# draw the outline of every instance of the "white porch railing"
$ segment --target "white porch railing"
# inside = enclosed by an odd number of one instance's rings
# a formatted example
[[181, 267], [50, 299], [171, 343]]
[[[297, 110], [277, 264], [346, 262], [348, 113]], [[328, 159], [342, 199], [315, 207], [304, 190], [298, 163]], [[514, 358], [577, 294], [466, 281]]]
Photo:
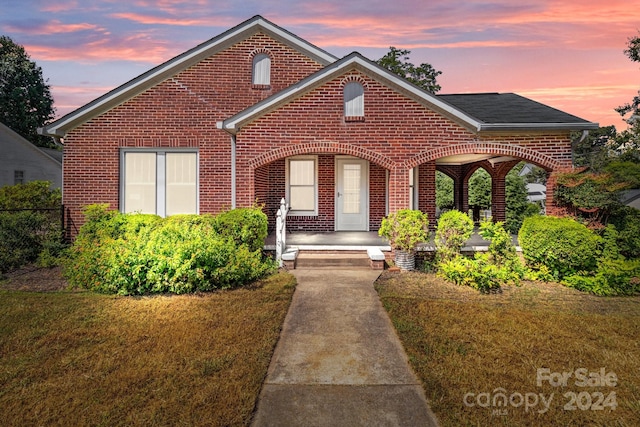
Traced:
[[286, 220], [289, 209], [289, 207], [284, 198], [281, 199], [280, 207], [277, 212], [276, 217], [276, 260], [278, 263], [279, 267], [283, 267], [283, 261], [282, 256], [286, 249]]

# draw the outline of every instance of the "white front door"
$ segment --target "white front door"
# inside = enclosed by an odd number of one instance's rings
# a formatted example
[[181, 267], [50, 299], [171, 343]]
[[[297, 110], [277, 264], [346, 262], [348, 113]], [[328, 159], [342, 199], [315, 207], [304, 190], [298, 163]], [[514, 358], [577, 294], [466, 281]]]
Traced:
[[341, 158], [339, 156], [336, 160], [336, 231], [368, 231], [368, 185], [369, 165], [368, 161], [356, 158]]

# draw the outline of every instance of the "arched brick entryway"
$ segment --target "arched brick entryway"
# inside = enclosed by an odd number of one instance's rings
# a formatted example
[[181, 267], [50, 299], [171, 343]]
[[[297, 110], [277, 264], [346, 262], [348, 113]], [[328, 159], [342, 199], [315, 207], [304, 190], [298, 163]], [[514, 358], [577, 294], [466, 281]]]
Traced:
[[[479, 168], [484, 168], [492, 178], [492, 212], [494, 220], [501, 221], [506, 220], [505, 187], [505, 178], [509, 171], [521, 161], [532, 163], [550, 172], [568, 167], [560, 161], [530, 148], [524, 147], [518, 145], [493, 142], [476, 142], [442, 147], [420, 153], [407, 162], [407, 168], [419, 167], [419, 185], [420, 189], [419, 208], [431, 216], [435, 216], [435, 171], [439, 170], [454, 180], [454, 204], [456, 208], [464, 212], [468, 211], [468, 181], [472, 174]], [[437, 164], [440, 159], [468, 155], [489, 155], [494, 158], [477, 161], [467, 160], [455, 165], [449, 164]]]

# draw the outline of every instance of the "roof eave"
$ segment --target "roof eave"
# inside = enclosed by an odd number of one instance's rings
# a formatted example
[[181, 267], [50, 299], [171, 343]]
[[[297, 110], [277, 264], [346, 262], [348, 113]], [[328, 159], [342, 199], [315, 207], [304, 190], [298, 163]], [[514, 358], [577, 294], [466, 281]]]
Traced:
[[591, 130], [599, 128], [599, 124], [591, 122], [582, 122], [574, 123], [569, 122], [565, 123], [479, 123], [478, 132], [509, 131], [556, 131], [560, 130], [567, 131], [574, 131]]

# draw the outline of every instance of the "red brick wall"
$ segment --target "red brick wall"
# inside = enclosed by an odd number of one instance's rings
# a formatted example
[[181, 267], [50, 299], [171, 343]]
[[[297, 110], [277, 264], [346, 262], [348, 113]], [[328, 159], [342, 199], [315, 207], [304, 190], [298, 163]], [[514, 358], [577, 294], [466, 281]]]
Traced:
[[379, 229], [383, 217], [386, 217], [386, 169], [373, 163], [370, 163], [369, 168], [369, 201], [370, 205], [369, 212], [369, 228], [371, 231], [375, 231]]
[[[478, 136], [413, 99], [381, 84], [363, 73], [354, 70], [330, 81], [247, 125], [237, 134], [237, 206], [250, 206], [257, 200], [264, 203], [267, 213], [274, 213], [285, 190], [283, 158], [300, 154], [319, 154], [319, 213], [317, 217], [291, 217], [289, 224], [291, 229], [334, 230], [334, 154], [357, 156], [370, 161], [370, 227], [375, 230], [384, 214], [385, 170], [389, 173], [388, 191], [390, 212], [409, 206], [408, 170], [421, 165], [431, 172], [434, 160], [447, 155], [474, 153], [490, 153], [521, 158], [551, 170], [571, 167], [570, 141], [568, 132], [555, 134], [529, 133], [514, 135], [495, 134]], [[197, 147], [200, 154], [200, 212], [214, 212], [231, 207], [230, 135], [216, 128], [216, 123], [281, 90], [319, 69], [320, 65], [263, 34], [257, 34], [193, 66], [75, 129], [65, 138], [64, 199], [76, 228], [83, 222], [79, 212], [82, 206], [93, 203], [108, 203], [116, 209], [119, 204], [119, 155], [121, 147]], [[365, 120], [353, 122], [343, 120], [343, 82], [354, 78], [365, 84]], [[268, 51], [272, 59], [272, 85], [268, 88], [251, 88], [251, 69], [253, 53]], [[420, 207], [433, 216], [435, 202], [427, 194]], [[433, 183], [426, 181], [421, 184], [428, 188]]]
[[[65, 139], [64, 188], [64, 203], [69, 209], [75, 233], [83, 221], [80, 211], [83, 206], [94, 203], [109, 203], [114, 209], [119, 207], [119, 182], [120, 178], [119, 155], [120, 147], [198, 147], [200, 159], [200, 213], [215, 212], [231, 207], [230, 180], [230, 135], [216, 128], [216, 123], [285, 88], [321, 68], [319, 64], [266, 35], [258, 33], [210, 57], [149, 89], [70, 132]], [[271, 88], [253, 89], [251, 85], [253, 53], [267, 51], [272, 57]]]
[[[487, 153], [517, 157], [549, 169], [570, 165], [570, 140], [568, 132], [552, 134], [526, 133], [515, 135], [496, 134], [479, 137], [452, 121], [426, 108], [418, 102], [379, 83], [368, 76], [356, 71], [351, 71], [312, 90], [292, 102], [262, 116], [244, 127], [237, 135], [238, 159], [238, 181], [249, 183], [238, 192], [239, 205], [249, 203], [253, 196], [253, 170], [262, 165], [287, 156], [313, 153], [344, 154], [360, 157], [389, 170], [389, 211], [408, 207], [409, 199], [408, 170], [416, 166], [429, 163], [441, 157], [454, 154]], [[355, 75], [365, 84], [365, 120], [361, 122], [344, 121], [342, 83]], [[429, 206], [430, 200], [425, 200], [425, 209], [434, 216], [436, 208]], [[422, 182], [428, 186], [433, 184]]]

